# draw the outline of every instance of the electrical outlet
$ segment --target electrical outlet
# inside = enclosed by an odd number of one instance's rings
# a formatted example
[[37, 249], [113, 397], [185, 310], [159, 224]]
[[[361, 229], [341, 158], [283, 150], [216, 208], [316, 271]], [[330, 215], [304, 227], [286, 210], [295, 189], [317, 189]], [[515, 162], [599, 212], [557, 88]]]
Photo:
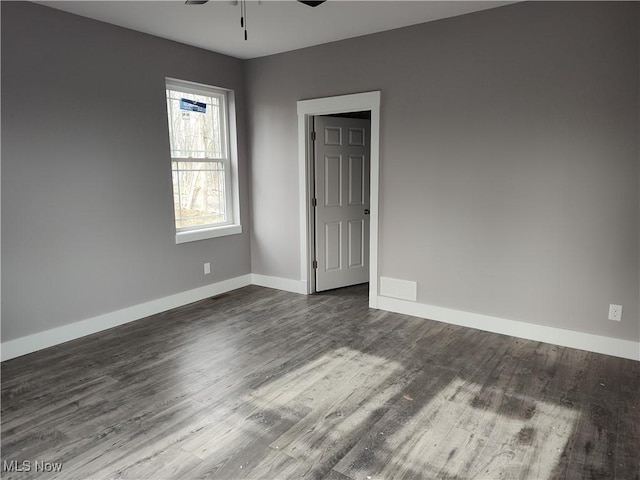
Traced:
[[209, 262], [205, 262], [207, 263], [204, 263], [204, 274], [207, 275], [211, 273], [211, 267]]
[[617, 321], [621, 321], [622, 313], [622, 307], [621, 305], [617, 305], [611, 304], [609, 308], [609, 314], [608, 319], [610, 320]]

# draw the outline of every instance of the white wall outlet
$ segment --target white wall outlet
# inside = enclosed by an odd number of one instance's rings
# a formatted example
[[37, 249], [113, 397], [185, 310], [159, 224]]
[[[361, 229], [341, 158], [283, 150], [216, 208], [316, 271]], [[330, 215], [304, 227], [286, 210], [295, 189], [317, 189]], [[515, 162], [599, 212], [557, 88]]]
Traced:
[[211, 267], [209, 262], [205, 262], [207, 263], [204, 263], [204, 274], [207, 275], [211, 273]]
[[608, 319], [610, 320], [617, 321], [621, 321], [622, 313], [622, 307], [621, 305], [617, 305], [611, 304], [609, 307], [609, 314]]

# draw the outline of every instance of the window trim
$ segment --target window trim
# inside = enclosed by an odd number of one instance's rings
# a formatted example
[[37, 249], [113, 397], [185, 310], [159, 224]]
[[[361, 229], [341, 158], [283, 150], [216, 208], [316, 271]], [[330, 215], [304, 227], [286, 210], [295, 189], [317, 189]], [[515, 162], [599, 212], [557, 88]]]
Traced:
[[[198, 161], [202, 162], [223, 160], [225, 164], [225, 182], [227, 214], [230, 218], [223, 224], [213, 225], [209, 224], [201, 227], [189, 227], [185, 229], [177, 229], [174, 215], [173, 222], [175, 233], [175, 242], [178, 244], [243, 233], [240, 216], [238, 167], [237, 130], [235, 94], [234, 90], [166, 77], [165, 82], [165, 91], [172, 89], [200, 95], [210, 96], [213, 94], [222, 95], [224, 99], [223, 106], [224, 126], [223, 139], [225, 143], [227, 152], [227, 159], [185, 159], [173, 158], [170, 151], [170, 161]], [[169, 113], [166, 112], [169, 136], [171, 131]], [[175, 213], [175, 204], [173, 209]]]
[[200, 228], [200, 229], [176, 232], [176, 244], [186, 243], [201, 240], [242, 233], [242, 226], [238, 224], [227, 224], [227, 225], [204, 228]]

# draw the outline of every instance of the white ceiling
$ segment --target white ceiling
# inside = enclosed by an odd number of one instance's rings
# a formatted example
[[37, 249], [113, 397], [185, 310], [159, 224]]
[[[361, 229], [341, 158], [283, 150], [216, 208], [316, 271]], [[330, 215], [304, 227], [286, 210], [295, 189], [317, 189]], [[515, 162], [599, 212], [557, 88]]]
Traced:
[[39, 1], [38, 3], [79, 15], [244, 59], [254, 58], [421, 23], [509, 4], [514, 1], [429, 1], [329, 0], [320, 6], [312, 8], [292, 0], [285, 1], [269, 0], [247, 0], [248, 41], [244, 40], [240, 22], [240, 6], [228, 1], [212, 0], [204, 5], [187, 5], [181, 0], [109, 1]]

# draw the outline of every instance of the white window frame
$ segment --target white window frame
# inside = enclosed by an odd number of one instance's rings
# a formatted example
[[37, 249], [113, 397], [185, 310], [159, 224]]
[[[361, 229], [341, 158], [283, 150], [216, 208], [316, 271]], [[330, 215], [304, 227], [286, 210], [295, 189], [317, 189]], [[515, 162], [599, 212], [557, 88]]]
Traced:
[[[167, 77], [165, 81], [165, 88], [193, 94], [209, 96], [221, 96], [223, 100], [223, 140], [227, 146], [228, 157], [225, 163], [225, 188], [227, 215], [227, 223], [220, 225], [208, 225], [191, 227], [183, 229], [176, 228], [174, 218], [174, 225], [176, 229], [175, 242], [178, 244], [243, 233], [240, 219], [238, 179], [237, 141], [235, 102], [235, 94], [233, 90], [196, 83]], [[185, 159], [171, 157], [171, 162], [178, 161], [185, 161]], [[169, 132], [171, 136], [171, 127], [168, 113], [167, 118]], [[204, 158], [198, 160], [203, 162], [218, 161]], [[173, 186], [172, 188], [172, 203], [173, 201]]]

